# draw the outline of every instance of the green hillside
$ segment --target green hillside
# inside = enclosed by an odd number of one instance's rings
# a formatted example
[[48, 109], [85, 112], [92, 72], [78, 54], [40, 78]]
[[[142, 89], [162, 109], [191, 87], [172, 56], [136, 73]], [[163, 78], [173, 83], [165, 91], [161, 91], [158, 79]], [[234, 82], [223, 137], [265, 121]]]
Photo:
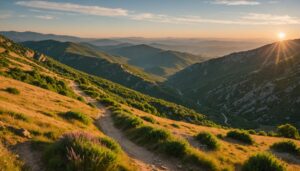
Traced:
[[170, 77], [166, 84], [174, 87], [181, 91], [182, 95], [194, 101], [202, 112], [213, 115], [218, 116], [219, 120], [223, 119], [221, 113], [229, 118], [229, 124], [235, 126], [240, 126], [256, 128], [261, 125], [268, 126], [272, 126], [283, 123], [292, 123], [300, 127], [300, 119], [298, 115], [300, 110], [299, 88], [300, 88], [299, 78], [300, 70], [300, 56], [299, 52], [300, 46], [300, 40], [291, 40], [264, 46], [260, 48], [248, 51], [230, 54], [230, 55], [196, 64]]

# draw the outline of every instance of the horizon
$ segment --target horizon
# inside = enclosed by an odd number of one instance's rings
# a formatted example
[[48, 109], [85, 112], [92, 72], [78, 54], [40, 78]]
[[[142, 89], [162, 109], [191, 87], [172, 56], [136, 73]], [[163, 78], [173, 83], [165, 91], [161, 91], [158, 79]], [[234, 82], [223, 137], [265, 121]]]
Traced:
[[[135, 0], [131, 3], [115, 1], [84, 1], [78, 0], [72, 1], [68, 0], [58, 1], [19, 1], [15, 0], [11, 1], [0, 2], [1, 6], [0, 19], [2, 23], [0, 30], [5, 30], [22, 32], [27, 31], [36, 32], [46, 34], [53, 34], [73, 36], [87, 38], [121, 38], [138, 37], [151, 39], [164, 38], [208, 39], [229, 39], [244, 40], [244, 39], [272, 41], [278, 40], [277, 34], [283, 32], [286, 34], [286, 39], [296, 39], [300, 37], [300, 33], [298, 31], [300, 23], [300, 16], [297, 7], [300, 2], [295, 0], [231, 0], [214, 0], [202, 1], [190, 0], [189, 2], [173, 1], [167, 0], [161, 3], [157, 0], [149, 2], [142, 2]], [[171, 6], [175, 8], [167, 8]]]

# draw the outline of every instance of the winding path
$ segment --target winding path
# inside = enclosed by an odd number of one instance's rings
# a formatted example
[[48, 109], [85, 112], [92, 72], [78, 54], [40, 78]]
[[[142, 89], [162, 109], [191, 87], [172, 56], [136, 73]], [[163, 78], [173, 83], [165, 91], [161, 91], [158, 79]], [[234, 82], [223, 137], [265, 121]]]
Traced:
[[111, 112], [108, 110], [94, 99], [88, 96], [82, 91], [80, 89], [77, 84], [71, 82], [71, 86], [75, 92], [83, 97], [86, 101], [91, 103], [95, 105], [101, 112], [100, 111], [100, 116], [97, 120], [96, 122], [97, 126], [99, 126], [103, 133], [114, 139], [119, 143], [122, 148], [132, 159], [138, 166], [140, 171], [147, 171], [151, 170], [160, 171], [165, 170], [176, 171], [178, 170], [176, 166], [177, 165], [171, 162], [173, 161], [163, 160], [163, 158], [158, 155], [151, 152], [144, 148], [137, 145], [131, 141], [118, 129], [114, 127], [113, 121], [111, 117]]
[[228, 123], [228, 119], [224, 113], [221, 113], [224, 118], [224, 122], [226, 125], [230, 125]]

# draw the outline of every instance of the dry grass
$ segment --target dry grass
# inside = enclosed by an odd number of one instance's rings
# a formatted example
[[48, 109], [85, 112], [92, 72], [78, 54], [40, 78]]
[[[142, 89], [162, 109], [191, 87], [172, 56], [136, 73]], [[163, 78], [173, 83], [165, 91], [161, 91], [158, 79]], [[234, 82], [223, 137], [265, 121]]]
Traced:
[[[156, 124], [146, 123], [159, 127], [167, 129], [174, 134], [186, 138], [193, 146], [197, 147], [211, 157], [218, 159], [219, 163], [222, 168], [232, 168], [236, 165], [238, 167], [251, 156], [259, 152], [269, 151], [269, 147], [274, 143], [279, 141], [286, 140], [286, 138], [251, 135], [255, 141], [255, 145], [248, 145], [242, 144], [236, 141], [226, 138], [222, 140], [219, 140], [221, 145], [219, 151], [208, 151], [201, 147], [199, 143], [195, 142], [193, 138], [196, 134], [202, 131], [209, 132], [217, 136], [219, 134], [226, 135], [228, 130], [217, 128], [201, 126], [191, 124], [179, 121], [175, 121], [164, 118], [157, 117], [139, 110], [131, 108], [127, 106], [122, 106], [131, 111], [135, 114], [139, 116], [152, 116], [156, 120]], [[299, 166], [300, 159], [294, 158], [294, 160], [290, 160], [290, 156], [284, 163], [287, 165], [287, 169], [293, 171], [300, 170], [300, 164]], [[285, 154], [279, 154], [275, 154], [280, 158], [285, 159]], [[176, 127], [172, 126], [174, 123], [180, 127]], [[300, 145], [300, 141], [294, 142], [298, 145]], [[294, 162], [287, 162], [292, 161]]]

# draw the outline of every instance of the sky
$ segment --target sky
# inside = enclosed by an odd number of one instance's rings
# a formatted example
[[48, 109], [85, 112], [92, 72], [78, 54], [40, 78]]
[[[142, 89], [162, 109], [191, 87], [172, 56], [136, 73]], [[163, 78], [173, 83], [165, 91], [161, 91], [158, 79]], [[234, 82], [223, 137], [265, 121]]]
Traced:
[[42, 1], [20, 0], [0, 0], [0, 30], [5, 31], [11, 30], [18, 31], [32, 31], [37, 32], [69, 35], [94, 38], [113, 37], [143, 37], [152, 38], [165, 37], [188, 38], [221, 38], [244, 39], [276, 39], [279, 32], [285, 32], [288, 39], [300, 38], [300, 0], [46, 0]]

